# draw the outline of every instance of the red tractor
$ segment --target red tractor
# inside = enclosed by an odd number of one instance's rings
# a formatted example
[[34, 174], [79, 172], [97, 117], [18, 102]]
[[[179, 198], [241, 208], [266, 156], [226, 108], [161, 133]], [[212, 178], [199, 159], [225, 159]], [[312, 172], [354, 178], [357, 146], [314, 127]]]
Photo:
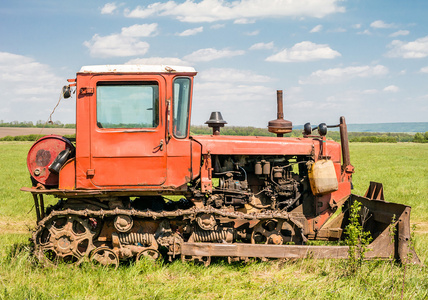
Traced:
[[[356, 200], [362, 203], [361, 215], [365, 230], [370, 232], [374, 240], [366, 257], [405, 259], [410, 250], [410, 207], [383, 201], [382, 185], [372, 183], [365, 198], [351, 194], [353, 168], [350, 162], [345, 118], [340, 118], [341, 144], [326, 139], [327, 125], [321, 124], [315, 128], [306, 123], [302, 138], [282, 137], [292, 129], [291, 122], [283, 119], [282, 92], [278, 91], [278, 119], [269, 122], [268, 128], [276, 137], [240, 137], [219, 135], [225, 123], [219, 112], [214, 112], [206, 123], [213, 128], [213, 135], [190, 136], [190, 117], [193, 79], [197, 72], [191, 67], [129, 65], [84, 66], [62, 91], [66, 99], [75, 88], [76, 96], [76, 140], [55, 135], [45, 136], [36, 142], [29, 151], [27, 162], [34, 187], [21, 189], [33, 194], [37, 215], [37, 227], [33, 234], [35, 254], [40, 261], [50, 264], [60, 261], [79, 264], [86, 257], [101, 264], [117, 266], [120, 260], [165, 257], [171, 260], [177, 258], [209, 264], [212, 257], [226, 257], [231, 261], [253, 258], [348, 258], [348, 246], [311, 246], [310, 240], [344, 240], [344, 228], [348, 223], [349, 207]], [[45, 207], [43, 195], [52, 195], [60, 200], [55, 205]], [[394, 244], [389, 233], [391, 225], [398, 229]]]

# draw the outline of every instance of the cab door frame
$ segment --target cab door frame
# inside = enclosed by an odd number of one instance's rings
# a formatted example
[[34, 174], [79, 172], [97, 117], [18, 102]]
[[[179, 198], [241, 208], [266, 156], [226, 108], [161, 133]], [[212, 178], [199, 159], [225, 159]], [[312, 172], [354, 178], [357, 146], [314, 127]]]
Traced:
[[[88, 176], [94, 186], [118, 188], [123, 187], [154, 187], [163, 185], [167, 179], [166, 123], [165, 117], [166, 111], [167, 84], [165, 79], [162, 75], [140, 74], [115, 74], [116, 76], [97, 74], [91, 77], [89, 81], [94, 93], [90, 101], [90, 167]], [[158, 113], [159, 122], [157, 128], [100, 128], [97, 124], [97, 86], [101, 83], [131, 83], [156, 82], [159, 88]]]

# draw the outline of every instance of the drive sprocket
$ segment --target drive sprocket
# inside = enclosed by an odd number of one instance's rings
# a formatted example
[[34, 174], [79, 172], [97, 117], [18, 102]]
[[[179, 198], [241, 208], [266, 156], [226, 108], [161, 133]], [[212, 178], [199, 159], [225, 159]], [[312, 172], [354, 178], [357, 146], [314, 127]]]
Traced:
[[61, 262], [69, 264], [80, 264], [83, 258], [88, 255], [95, 247], [93, 244], [93, 239], [96, 234], [95, 226], [92, 219], [88, 218], [82, 218], [72, 215], [64, 215], [62, 216], [56, 216], [46, 221], [43, 226], [36, 231], [34, 235], [35, 251], [35, 255], [40, 262], [46, 265], [55, 265]]

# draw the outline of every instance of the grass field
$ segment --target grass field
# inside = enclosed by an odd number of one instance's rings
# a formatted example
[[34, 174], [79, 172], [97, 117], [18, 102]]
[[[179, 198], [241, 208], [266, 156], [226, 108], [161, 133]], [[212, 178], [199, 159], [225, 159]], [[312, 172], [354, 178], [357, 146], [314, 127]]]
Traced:
[[56, 268], [43, 268], [35, 264], [29, 252], [29, 231], [35, 224], [35, 215], [31, 196], [18, 191], [21, 186], [30, 186], [30, 181], [26, 166], [26, 154], [32, 143], [28, 142], [0, 142], [0, 299], [113, 299], [295, 299], [428, 299], [428, 270], [425, 266], [428, 256], [428, 144], [401, 143], [397, 144], [351, 144], [351, 161], [356, 170], [353, 179], [356, 194], [364, 194], [370, 180], [384, 183], [386, 201], [402, 203], [412, 206], [411, 222], [417, 226], [414, 231], [416, 251], [425, 265], [404, 267], [390, 262], [366, 262], [357, 274], [348, 275], [346, 261], [328, 260], [314, 261], [310, 260], [259, 262], [229, 265], [223, 260], [216, 261], [208, 268], [177, 262], [165, 265], [146, 262], [122, 266], [115, 270], [100, 268], [87, 264], [77, 267], [60, 266]]

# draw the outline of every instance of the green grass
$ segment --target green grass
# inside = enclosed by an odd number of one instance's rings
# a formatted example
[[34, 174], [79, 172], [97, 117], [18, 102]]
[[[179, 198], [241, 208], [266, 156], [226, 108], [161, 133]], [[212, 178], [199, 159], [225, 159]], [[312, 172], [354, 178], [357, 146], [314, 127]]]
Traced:
[[0, 207], [0, 220], [5, 221], [11, 220], [16, 221], [28, 221], [33, 219], [33, 214], [29, 215], [27, 213], [32, 207], [33, 203], [29, 194], [24, 194], [18, 190], [23, 186], [27, 186], [31, 185], [30, 178], [26, 165], [26, 158], [28, 151], [33, 143], [31, 142], [0, 142], [0, 200], [2, 204]]
[[[392, 262], [366, 262], [357, 274], [348, 276], [346, 262], [335, 260], [299, 260], [284, 262], [278, 261], [228, 265], [224, 260], [217, 260], [209, 268], [176, 262], [164, 265], [145, 262], [121, 266], [116, 270], [95, 267], [86, 263], [79, 267], [70, 267], [61, 265], [56, 268], [43, 268], [37, 265], [30, 254], [28, 239], [31, 233], [26, 233], [26, 226], [35, 226], [34, 209], [28, 214], [33, 205], [31, 195], [19, 191], [21, 186], [29, 186], [30, 182], [26, 164], [26, 154], [32, 143], [25, 142], [0, 142], [0, 257], [0, 299], [53, 299], [57, 298], [74, 299], [270, 299], [400, 299], [402, 291], [404, 299], [428, 299], [428, 269], [424, 266], [409, 266], [405, 268]], [[428, 260], [428, 209], [427, 205], [428, 179], [428, 144], [400, 144], [351, 144], [351, 162], [355, 166], [354, 185], [356, 194], [364, 194], [370, 180], [383, 182], [387, 201], [403, 203], [412, 206], [412, 222], [419, 224], [415, 233], [415, 243], [416, 251], [423, 262]]]
[[355, 168], [355, 174], [353, 175], [354, 191], [355, 194], [363, 195], [367, 189], [370, 181], [374, 181], [383, 183], [384, 189], [385, 201], [394, 202], [408, 205], [412, 207], [412, 220], [417, 222], [428, 221], [428, 144], [406, 143], [391, 144], [385, 143], [380, 144], [364, 143], [350, 143], [351, 161]]
[[[121, 266], [116, 270], [105, 268], [95, 268], [89, 264], [84, 264], [78, 268], [61, 265], [55, 268], [46, 269], [33, 265], [31, 257], [25, 249], [21, 251], [12, 251], [11, 245], [0, 260], [0, 299], [53, 299], [57, 298], [74, 299], [255, 299], [383, 299], [399, 298], [402, 290], [404, 268], [395, 264], [380, 262], [366, 262], [360, 272], [352, 276], [346, 276], [346, 265], [344, 261], [324, 260], [317, 261], [307, 260], [300, 260], [285, 262], [276, 261], [267, 263], [234, 264], [230, 265], [223, 261], [217, 261], [208, 268], [182, 263], [178, 261], [168, 265], [154, 264], [144, 261], [126, 266]], [[404, 299], [423, 299], [428, 296], [428, 282], [426, 268], [415, 266], [407, 266], [404, 284]], [[1, 243], [20, 240], [24, 243], [24, 237], [1, 235]]]

